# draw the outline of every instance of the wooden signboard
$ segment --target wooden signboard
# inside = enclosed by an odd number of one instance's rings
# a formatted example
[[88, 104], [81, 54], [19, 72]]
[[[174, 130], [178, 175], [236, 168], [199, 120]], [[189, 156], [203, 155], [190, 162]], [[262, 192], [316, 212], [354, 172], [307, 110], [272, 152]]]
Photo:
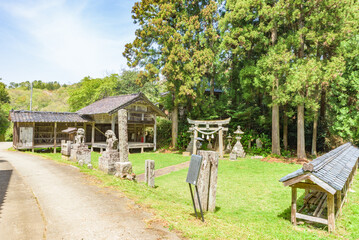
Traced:
[[202, 156], [197, 155], [193, 155], [192, 154], [190, 163], [186, 180], [186, 182], [191, 184], [193, 185], [197, 185], [197, 181], [198, 179], [201, 166], [202, 160]]
[[186, 181], [189, 185], [193, 205], [196, 217], [197, 219], [197, 212], [193, 195], [191, 184], [195, 186], [195, 188], [197, 195], [198, 200], [201, 214], [203, 223], [204, 221], [203, 213], [202, 209], [199, 196], [197, 185], [198, 181], [198, 178], [200, 173], [202, 161], [202, 156], [196, 155], [192, 155], [191, 158], [190, 164], [187, 175]]

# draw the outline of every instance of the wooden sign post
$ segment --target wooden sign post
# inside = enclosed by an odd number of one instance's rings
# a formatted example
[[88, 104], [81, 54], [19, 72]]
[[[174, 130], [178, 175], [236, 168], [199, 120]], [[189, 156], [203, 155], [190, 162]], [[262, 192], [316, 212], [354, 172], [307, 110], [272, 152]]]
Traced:
[[186, 181], [189, 185], [192, 201], [196, 217], [197, 219], [197, 212], [191, 184], [195, 186], [196, 194], [198, 199], [200, 211], [201, 212], [202, 222], [204, 222], [203, 212], [202, 209], [199, 196], [197, 184], [202, 162], [202, 156], [196, 155], [192, 155], [188, 172], [187, 176]]

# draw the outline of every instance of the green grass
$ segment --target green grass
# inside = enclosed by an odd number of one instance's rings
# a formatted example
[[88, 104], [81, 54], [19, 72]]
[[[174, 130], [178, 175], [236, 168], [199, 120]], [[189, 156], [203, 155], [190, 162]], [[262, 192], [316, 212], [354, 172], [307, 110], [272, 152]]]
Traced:
[[[149, 159], [151, 160], [155, 160], [155, 169], [158, 169], [182, 163], [182, 162], [189, 161], [191, 157], [183, 157], [183, 156], [179, 154], [167, 153], [137, 153], [133, 154], [129, 154], [129, 159], [132, 164], [134, 173], [137, 175], [144, 173], [145, 169], [145, 160]], [[92, 152], [91, 158], [93, 166], [96, 168], [98, 167], [98, 159], [101, 155], [100, 153], [96, 152]]]
[[[269, 163], [254, 159], [246, 158], [238, 161], [220, 160], [219, 165], [216, 205], [216, 211], [212, 213], [206, 213], [204, 223], [194, 217], [192, 204], [188, 186], [185, 182], [187, 170], [185, 169], [158, 177], [155, 179], [156, 188], [149, 188], [142, 184], [119, 179], [96, 170], [88, 170], [84, 166], [81, 170], [102, 180], [104, 186], [112, 186], [120, 190], [140, 204], [156, 214], [156, 218], [166, 220], [170, 229], [180, 230], [185, 238], [194, 239], [359, 239], [359, 189], [358, 176], [356, 176], [353, 188], [356, 192], [349, 193], [347, 202], [344, 206], [342, 215], [336, 221], [337, 231], [331, 234], [327, 232], [327, 227], [323, 225], [317, 225], [303, 224], [295, 227], [290, 222], [290, 211], [291, 193], [290, 188], [284, 187], [278, 180], [283, 176], [299, 168], [299, 165], [278, 163]], [[178, 157], [177, 162], [189, 160], [179, 155], [167, 154], [145, 153], [147, 154], [131, 154], [130, 158], [139, 173], [143, 172], [144, 159], [152, 159], [156, 161], [156, 168], [170, 164], [169, 160]], [[47, 154], [45, 155], [59, 161], [63, 161], [57, 155]], [[299, 191], [297, 195], [302, 196], [303, 191]]]

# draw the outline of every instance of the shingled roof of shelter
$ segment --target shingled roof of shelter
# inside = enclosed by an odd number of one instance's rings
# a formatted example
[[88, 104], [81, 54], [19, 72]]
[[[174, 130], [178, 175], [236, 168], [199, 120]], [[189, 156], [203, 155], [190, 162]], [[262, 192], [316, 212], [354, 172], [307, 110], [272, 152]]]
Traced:
[[346, 143], [335, 149], [313, 160], [311, 163], [313, 166], [313, 171], [309, 172], [303, 170], [303, 168], [291, 173], [284, 177], [279, 180], [282, 182], [284, 182], [293, 178], [309, 173], [315, 176], [326, 183], [332, 187], [336, 190], [342, 190], [353, 168], [358, 160], [359, 156], [359, 148], [358, 148], [350, 143]]
[[124, 108], [129, 105], [141, 100], [146, 101], [153, 109], [157, 114], [161, 116], [166, 117], [166, 115], [156, 106], [142, 93], [140, 91], [140, 93], [125, 95], [107, 97], [97, 101], [77, 111], [78, 114], [84, 115], [101, 114], [106, 113], [111, 114], [119, 110]]
[[45, 112], [35, 111], [15, 110], [11, 110], [10, 112], [9, 119], [13, 122], [89, 122], [90, 120], [85, 117], [79, 115], [79, 114], [71, 112]]

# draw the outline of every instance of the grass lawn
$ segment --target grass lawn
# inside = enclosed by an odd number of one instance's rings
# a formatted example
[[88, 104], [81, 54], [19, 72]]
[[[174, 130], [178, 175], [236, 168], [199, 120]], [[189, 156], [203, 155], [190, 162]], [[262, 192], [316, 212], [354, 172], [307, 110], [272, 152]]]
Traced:
[[[299, 168], [299, 165], [279, 163], [273, 163], [263, 162], [257, 159], [246, 158], [236, 161], [220, 160], [219, 165], [218, 182], [216, 204], [217, 210], [213, 213], [206, 213], [204, 224], [199, 219], [195, 219], [188, 186], [185, 182], [187, 169], [182, 170], [158, 177], [155, 181], [157, 188], [149, 188], [142, 184], [119, 179], [96, 170], [88, 170], [84, 166], [81, 170], [102, 180], [104, 186], [112, 186], [122, 191], [128, 196], [154, 213], [159, 220], [165, 219], [170, 229], [178, 230], [186, 237], [190, 239], [359, 239], [359, 175], [356, 176], [353, 187], [356, 192], [349, 193], [347, 202], [344, 206], [342, 215], [336, 221], [336, 232], [331, 234], [327, 233], [327, 227], [323, 225], [316, 225], [304, 224], [294, 227], [290, 222], [290, 211], [291, 193], [290, 188], [284, 187], [278, 180], [283, 176]], [[130, 159], [133, 163], [136, 173], [143, 173], [144, 159], [152, 159], [156, 161], [156, 169], [166, 166], [172, 163], [179, 163], [190, 159], [174, 154], [146, 153], [144, 154], [131, 154]], [[60, 154], [41, 154], [62, 162]], [[302, 195], [305, 191], [299, 191], [298, 196]]]

